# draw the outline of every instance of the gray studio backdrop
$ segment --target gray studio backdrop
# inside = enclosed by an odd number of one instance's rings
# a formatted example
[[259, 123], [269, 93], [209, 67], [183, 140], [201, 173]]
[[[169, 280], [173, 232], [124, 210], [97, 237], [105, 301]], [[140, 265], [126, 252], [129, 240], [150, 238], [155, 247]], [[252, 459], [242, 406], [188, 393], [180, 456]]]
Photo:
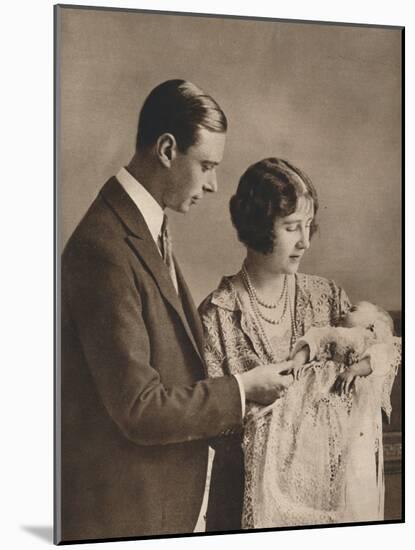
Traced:
[[58, 135], [59, 241], [63, 246], [104, 182], [130, 160], [134, 148], [138, 111], [148, 92], [161, 81], [172, 78], [192, 80], [218, 100], [229, 118], [229, 130], [224, 160], [218, 170], [219, 192], [206, 198], [187, 215], [170, 214], [175, 250], [197, 304], [216, 287], [222, 275], [236, 272], [240, 267], [244, 251], [236, 238], [228, 212], [228, 203], [241, 174], [252, 163], [269, 155], [286, 158], [307, 172], [315, 184], [320, 197], [319, 230], [300, 270], [334, 279], [345, 288], [352, 300], [365, 299], [373, 301], [388, 309], [401, 309], [401, 30], [394, 28], [376, 28], [131, 12], [76, 9], [65, 8], [59, 11], [60, 107], [60, 131]]

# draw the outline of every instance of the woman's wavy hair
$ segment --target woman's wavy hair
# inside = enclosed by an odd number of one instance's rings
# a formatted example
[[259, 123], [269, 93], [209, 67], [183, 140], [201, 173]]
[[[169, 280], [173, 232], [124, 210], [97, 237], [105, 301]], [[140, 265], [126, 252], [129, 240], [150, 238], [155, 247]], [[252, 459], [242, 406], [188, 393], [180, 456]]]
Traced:
[[310, 229], [310, 238], [317, 230], [316, 215], [318, 208], [318, 199], [316, 191], [309, 177], [303, 172], [287, 161], [273, 157], [264, 159], [250, 166], [241, 177], [236, 193], [230, 200], [230, 210], [232, 222], [237, 231], [239, 240], [248, 247], [263, 254], [268, 254], [273, 251], [275, 242], [274, 226], [276, 218], [285, 217], [295, 212], [300, 197], [309, 197], [314, 204], [314, 215]]

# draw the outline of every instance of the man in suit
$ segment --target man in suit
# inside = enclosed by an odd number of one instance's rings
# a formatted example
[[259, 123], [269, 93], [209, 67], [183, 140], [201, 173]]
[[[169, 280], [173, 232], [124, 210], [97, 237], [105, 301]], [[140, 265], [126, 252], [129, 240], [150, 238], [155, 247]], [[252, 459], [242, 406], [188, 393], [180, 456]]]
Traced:
[[268, 405], [280, 395], [288, 383], [275, 367], [260, 367], [236, 378], [232, 376], [207, 380], [202, 355], [202, 334], [198, 315], [178, 265], [173, 258], [166, 228], [165, 208], [184, 213], [206, 193], [217, 191], [216, 168], [222, 159], [227, 126], [226, 117], [215, 100], [187, 81], [171, 80], [156, 87], [147, 98], [140, 113], [136, 151], [130, 163], [106, 183], [69, 240], [62, 257], [61, 300], [61, 367], [58, 378], [56, 458], [58, 478], [56, 498], [56, 542], [106, 538], [134, 537], [193, 532], [204, 493], [209, 438], [229, 435], [241, 429], [246, 398]]

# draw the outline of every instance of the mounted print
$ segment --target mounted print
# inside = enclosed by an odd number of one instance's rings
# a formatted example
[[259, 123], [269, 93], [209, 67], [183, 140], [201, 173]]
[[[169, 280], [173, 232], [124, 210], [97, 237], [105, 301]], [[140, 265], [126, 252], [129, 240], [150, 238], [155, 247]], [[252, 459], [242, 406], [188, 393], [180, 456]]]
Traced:
[[404, 29], [399, 27], [59, 5], [55, 7], [55, 232], [56, 237], [55, 504], [55, 544], [61, 544], [331, 526], [403, 522], [402, 413], [403, 409], [402, 316], [403, 65]]

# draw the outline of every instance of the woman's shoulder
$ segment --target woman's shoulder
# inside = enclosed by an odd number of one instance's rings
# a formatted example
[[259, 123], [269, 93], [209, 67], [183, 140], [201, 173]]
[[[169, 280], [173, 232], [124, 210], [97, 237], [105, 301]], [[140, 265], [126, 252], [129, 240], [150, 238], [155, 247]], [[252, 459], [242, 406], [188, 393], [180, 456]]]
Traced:
[[316, 325], [328, 323], [331, 325], [337, 326], [342, 315], [350, 309], [350, 301], [343, 289], [332, 280], [321, 276], [304, 274], [298, 274], [297, 301], [297, 312], [302, 310], [309, 313], [313, 319], [312, 324]]
[[238, 307], [237, 292], [234, 283], [236, 275], [231, 276], [223, 276], [217, 288], [206, 297], [200, 304], [198, 309], [201, 316], [204, 316], [218, 309], [222, 309], [230, 311], [235, 311]]
[[297, 279], [299, 287], [304, 290], [315, 293], [327, 293], [331, 294], [334, 292], [338, 292], [340, 288], [333, 280], [320, 276], [312, 274], [298, 273], [297, 275]]

